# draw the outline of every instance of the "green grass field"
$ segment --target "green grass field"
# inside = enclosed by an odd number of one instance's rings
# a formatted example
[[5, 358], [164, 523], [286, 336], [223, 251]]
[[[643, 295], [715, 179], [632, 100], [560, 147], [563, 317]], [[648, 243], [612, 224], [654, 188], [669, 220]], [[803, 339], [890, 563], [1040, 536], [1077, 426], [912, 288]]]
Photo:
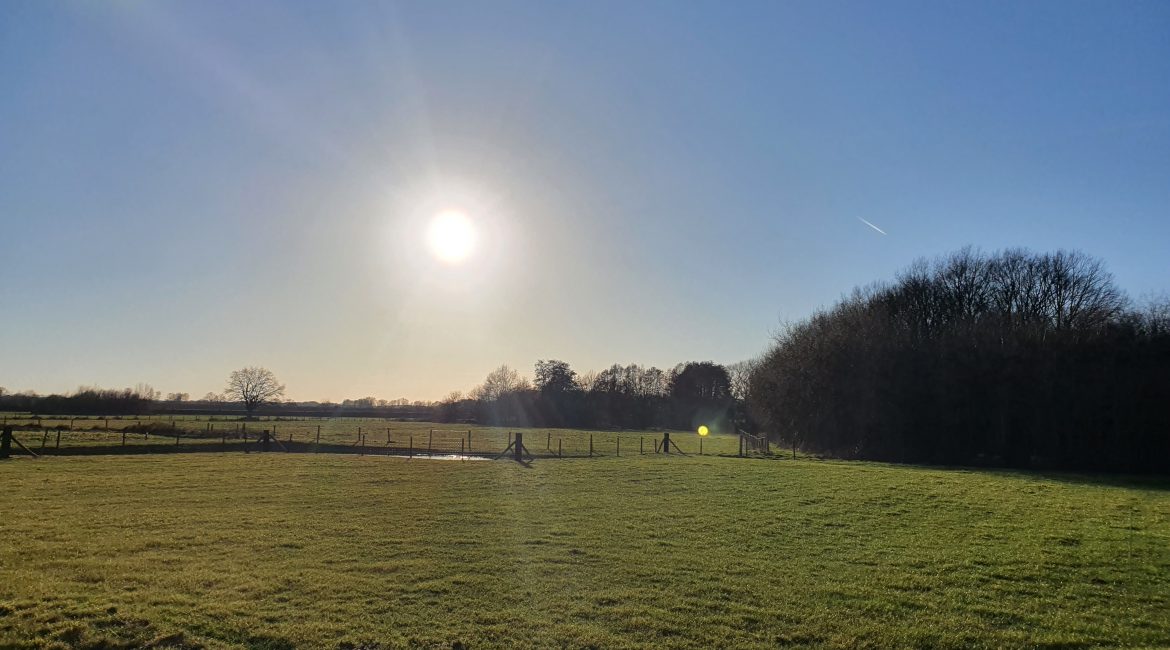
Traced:
[[529, 468], [512, 462], [465, 462], [348, 455], [193, 454], [16, 459], [0, 463], [0, 647], [368, 648], [641, 647], [1021, 647], [1170, 646], [1170, 486], [1165, 482], [899, 467], [860, 463], [665, 456], [535, 461]]
[[[400, 421], [369, 418], [324, 418], [314, 419], [276, 418], [242, 422], [239, 418], [163, 416], [110, 418], [94, 417], [34, 418], [28, 414], [5, 414], [6, 421], [21, 428], [16, 431], [17, 438], [35, 452], [53, 453], [58, 448], [67, 450], [79, 447], [160, 445], [174, 440], [169, 430], [173, 426], [179, 432], [181, 445], [211, 445], [210, 449], [242, 450], [244, 432], [253, 442], [264, 429], [273, 432], [280, 441], [358, 446], [364, 441], [369, 453], [400, 453], [410, 447], [420, 453], [429, 449], [436, 453], [459, 453], [469, 444], [472, 453], [501, 453], [511, 441], [512, 431], [524, 431], [526, 448], [535, 456], [589, 456], [591, 438], [594, 455], [631, 455], [642, 449], [652, 453], [655, 441], [662, 439], [662, 432], [516, 428]], [[691, 454], [738, 454], [738, 436], [714, 433], [702, 440], [695, 431], [671, 431], [672, 437], [679, 449]], [[123, 430], [132, 431], [145, 426], [153, 427], [158, 434], [130, 433], [123, 437]]]

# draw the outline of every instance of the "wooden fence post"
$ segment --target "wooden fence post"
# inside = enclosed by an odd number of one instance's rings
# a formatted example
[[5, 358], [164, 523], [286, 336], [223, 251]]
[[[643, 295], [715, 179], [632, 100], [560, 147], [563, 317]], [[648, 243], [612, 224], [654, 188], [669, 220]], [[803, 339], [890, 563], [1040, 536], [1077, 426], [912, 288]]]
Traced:
[[640, 455], [644, 455], [644, 437], [640, 436], [639, 441], [639, 453]]
[[662, 442], [662, 449], [666, 454], [670, 454], [670, 439], [669, 432], [664, 432]]
[[589, 457], [593, 457], [593, 436], [594, 435], [590, 434], [589, 441]]
[[515, 436], [514, 453], [514, 459], [518, 462], [523, 462], [523, 435], [521, 432], [517, 432]]
[[124, 428], [121, 432], [121, 442], [122, 446], [125, 446], [126, 442], [126, 432]]
[[620, 437], [617, 437], [616, 442], [616, 456], [620, 458]]
[[42, 431], [44, 432], [43, 433], [41, 449], [45, 449], [47, 442], [47, 429]]
[[56, 434], [55, 449], [59, 449], [60, 447], [61, 431], [58, 427]]
[[409, 438], [409, 453], [408, 457], [412, 459], [413, 457], [413, 437], [412, 434]]
[[563, 457], [562, 444], [562, 439], [558, 438], [558, 457]]
[[546, 450], [551, 451], [551, 431], [547, 433]]
[[320, 441], [320, 438], [321, 426], [317, 424], [317, 428], [315, 444], [319, 445]]
[[6, 459], [10, 457], [12, 434], [12, 429], [6, 425], [6, 418], [5, 420], [5, 425], [0, 433], [0, 459]]
[[699, 455], [703, 455], [703, 439], [704, 438], [700, 437], [700, 444]]

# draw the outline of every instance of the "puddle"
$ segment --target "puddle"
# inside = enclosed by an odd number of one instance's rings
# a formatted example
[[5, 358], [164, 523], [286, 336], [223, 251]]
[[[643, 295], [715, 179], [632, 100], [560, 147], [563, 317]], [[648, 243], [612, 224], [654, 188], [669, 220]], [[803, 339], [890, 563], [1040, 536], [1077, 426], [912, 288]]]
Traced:
[[453, 454], [437, 454], [433, 455], [417, 454], [413, 456], [398, 454], [365, 454], [369, 457], [379, 457], [394, 458], [416, 460], [435, 460], [458, 461], [489, 461], [493, 458], [485, 456]]

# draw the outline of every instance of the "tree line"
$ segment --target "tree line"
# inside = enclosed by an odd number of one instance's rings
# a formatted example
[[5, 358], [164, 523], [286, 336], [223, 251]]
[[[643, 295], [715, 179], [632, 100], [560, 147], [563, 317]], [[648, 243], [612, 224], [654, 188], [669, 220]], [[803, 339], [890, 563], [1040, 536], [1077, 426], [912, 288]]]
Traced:
[[[370, 397], [341, 404], [299, 403], [317, 415], [361, 415], [509, 426], [648, 429], [692, 429], [704, 424], [719, 432], [745, 429], [798, 445], [806, 451], [838, 457], [900, 462], [1170, 472], [1170, 301], [1163, 298], [1136, 307], [1117, 286], [1101, 261], [1079, 252], [1036, 253], [1016, 248], [988, 255], [968, 248], [932, 261], [919, 260], [890, 281], [856, 289], [833, 306], [783, 328], [770, 348], [757, 359], [725, 366], [710, 361], [681, 363], [669, 370], [629, 363], [580, 374], [562, 360], [537, 360], [531, 381], [505, 364], [467, 394], [455, 392], [439, 402], [394, 405]], [[0, 387], [0, 409], [65, 414], [137, 414], [173, 407], [187, 395], [168, 394], [169, 405], [149, 385], [118, 391], [84, 387], [70, 396], [7, 395]], [[231, 374], [224, 393], [205, 397], [206, 405], [282, 414], [295, 406], [279, 402], [285, 389], [266, 368], [246, 368]]]
[[[189, 401], [189, 394], [180, 392], [163, 395], [148, 384], [139, 383], [134, 389], [107, 389], [83, 386], [72, 394], [41, 396], [32, 391], [9, 395], [4, 387], [0, 387], [0, 410], [28, 411], [35, 414], [54, 415], [140, 415], [154, 413], [169, 407], [171, 411]], [[260, 407], [277, 403], [284, 394], [285, 388], [269, 369], [258, 367], [247, 367], [231, 372], [224, 393], [208, 393], [203, 402], [207, 404], [236, 403], [250, 415]]]
[[437, 406], [436, 417], [441, 422], [472, 422], [505, 426], [518, 426], [640, 429], [657, 428], [694, 429], [702, 423], [717, 431], [733, 431], [741, 411], [732, 389], [733, 383], [728, 368], [710, 361], [681, 363], [669, 371], [637, 364], [615, 365], [601, 371], [578, 374], [564, 360], [537, 360], [533, 380], [529, 381], [516, 370], [504, 365], [489, 373], [485, 381], [468, 394], [452, 393]]
[[750, 373], [746, 397], [752, 420], [771, 434], [798, 443], [803, 449], [839, 457], [904, 462], [1166, 472], [1170, 468], [1170, 304], [1165, 299], [1134, 308], [1100, 261], [1077, 251], [1039, 254], [1015, 248], [990, 255], [967, 249], [931, 262], [918, 261], [891, 282], [858, 289], [831, 307], [784, 328]]
[[84, 387], [72, 394], [43, 396], [30, 393], [7, 395], [0, 388], [0, 410], [26, 411], [43, 415], [141, 415], [160, 412], [205, 414], [286, 415], [390, 417], [507, 426], [610, 428], [694, 428], [703, 423], [716, 431], [734, 431], [737, 418], [742, 418], [743, 368], [739, 365], [728, 368], [710, 361], [683, 363], [668, 371], [636, 364], [614, 365], [600, 372], [577, 373], [565, 362], [557, 360], [537, 361], [533, 381], [505, 365], [489, 373], [484, 382], [465, 395], [457, 391], [438, 403], [376, 400], [373, 396], [336, 404], [313, 402], [283, 402], [285, 387], [267, 368], [249, 367], [232, 372], [222, 393], [209, 394], [202, 400], [191, 402], [184, 393], [166, 395], [166, 399], [148, 385], [118, 390]]
[[70, 395], [55, 394], [44, 396], [31, 392], [8, 394], [5, 389], [0, 388], [0, 410], [23, 411], [41, 414], [64, 415], [141, 415], [153, 412], [160, 396], [152, 387], [140, 383], [136, 388], [110, 389], [83, 386]]

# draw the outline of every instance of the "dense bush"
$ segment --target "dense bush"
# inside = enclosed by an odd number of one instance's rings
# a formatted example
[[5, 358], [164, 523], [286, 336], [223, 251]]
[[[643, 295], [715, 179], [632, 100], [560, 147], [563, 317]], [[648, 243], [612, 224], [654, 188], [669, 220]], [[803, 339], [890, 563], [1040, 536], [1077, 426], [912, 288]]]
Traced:
[[1156, 303], [1141, 311], [1132, 309], [1100, 262], [1080, 253], [1035, 254], [1017, 249], [986, 256], [967, 249], [932, 263], [918, 262], [891, 283], [860, 289], [827, 310], [786, 328], [750, 376], [748, 400], [752, 415], [771, 434], [794, 440], [807, 450], [845, 457], [894, 461], [1150, 471], [1170, 471], [1170, 309]]

